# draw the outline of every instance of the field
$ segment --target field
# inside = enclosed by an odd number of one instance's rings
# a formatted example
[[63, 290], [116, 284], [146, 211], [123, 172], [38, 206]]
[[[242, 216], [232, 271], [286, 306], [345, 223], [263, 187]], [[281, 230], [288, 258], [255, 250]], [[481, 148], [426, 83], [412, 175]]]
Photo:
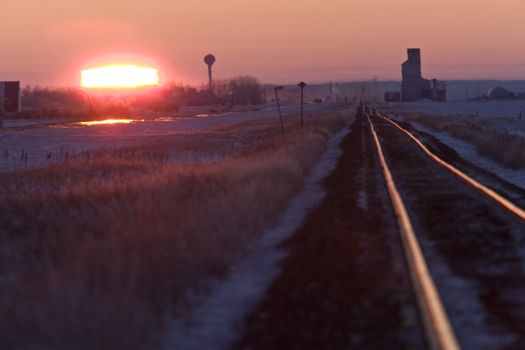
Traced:
[[[45, 120], [34, 120], [4, 120], [4, 129], [0, 128], [0, 171], [19, 169], [50, 164], [74, 158], [90, 156], [93, 150], [106, 151], [133, 145], [143, 145], [147, 148], [152, 144], [168, 142], [184, 142], [187, 133], [192, 137], [196, 133], [212, 128], [217, 128], [244, 121], [264, 119], [278, 121], [276, 109], [274, 104], [269, 103], [256, 110], [243, 110], [218, 114], [198, 114], [204, 111], [192, 109], [182, 112], [187, 114], [158, 118], [137, 118], [126, 124], [86, 126], [76, 122]], [[297, 112], [300, 107], [295, 103], [286, 103], [283, 107], [284, 118], [291, 123], [298, 122]], [[334, 107], [326, 104], [312, 104], [304, 106], [306, 112], [322, 111]], [[174, 150], [170, 155], [170, 160], [185, 161], [188, 152], [178, 152]], [[233, 136], [230, 140], [235, 144], [237, 137]], [[195, 159], [191, 153], [190, 160]]]
[[[2, 348], [135, 349], [158, 348], [167, 316], [192, 312], [194, 295], [207, 295], [212, 281], [226, 276], [232, 263], [249, 253], [263, 230], [273, 226], [289, 202], [302, 188], [304, 180], [321, 157], [331, 136], [348, 124], [352, 110], [309, 113], [305, 130], [298, 130], [297, 118], [286, 117], [284, 134], [274, 118], [239, 122], [235, 120], [214, 128], [197, 128], [181, 133], [160, 133], [107, 147], [78, 150], [66, 158], [63, 150], [51, 163], [37, 162], [0, 173], [0, 343]], [[91, 134], [89, 141], [111, 139], [100, 127], [101, 134]], [[22, 130], [31, 133], [58, 132], [52, 128]], [[127, 127], [149, 130], [146, 123], [137, 123]], [[111, 135], [124, 129], [114, 128]]]

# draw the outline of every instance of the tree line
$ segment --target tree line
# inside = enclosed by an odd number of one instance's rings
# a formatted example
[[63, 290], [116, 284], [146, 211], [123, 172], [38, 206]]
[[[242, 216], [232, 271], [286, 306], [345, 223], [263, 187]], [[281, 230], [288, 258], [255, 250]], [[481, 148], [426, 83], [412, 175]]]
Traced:
[[203, 86], [199, 88], [192, 86], [172, 83], [160, 87], [143, 89], [138, 92], [132, 91], [113, 91], [109, 93], [98, 93], [79, 88], [58, 88], [34, 86], [27, 86], [22, 89], [22, 109], [21, 116], [28, 118], [70, 118], [125, 117], [139, 113], [156, 112], [177, 112], [182, 106], [221, 106], [225, 108], [232, 107], [236, 105], [255, 105], [265, 102], [265, 96], [263, 87], [257, 78], [250, 76], [239, 76], [230, 79], [215, 81], [213, 85], [213, 91]]

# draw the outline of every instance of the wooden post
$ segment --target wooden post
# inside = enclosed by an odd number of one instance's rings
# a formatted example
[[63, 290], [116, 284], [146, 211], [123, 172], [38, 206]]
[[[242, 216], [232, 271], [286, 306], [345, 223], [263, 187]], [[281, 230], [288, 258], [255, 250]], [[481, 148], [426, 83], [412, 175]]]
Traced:
[[304, 125], [304, 116], [303, 118], [304, 112], [304, 88], [306, 85], [307, 84], [302, 81], [297, 85], [301, 88], [301, 102], [300, 117], [300, 121], [301, 129], [303, 129]]
[[278, 94], [278, 90], [281, 90], [285, 87], [283, 86], [275, 86], [274, 88], [278, 111], [279, 115], [281, 130], [281, 131], [284, 135], [284, 129], [282, 115], [279, 100]]

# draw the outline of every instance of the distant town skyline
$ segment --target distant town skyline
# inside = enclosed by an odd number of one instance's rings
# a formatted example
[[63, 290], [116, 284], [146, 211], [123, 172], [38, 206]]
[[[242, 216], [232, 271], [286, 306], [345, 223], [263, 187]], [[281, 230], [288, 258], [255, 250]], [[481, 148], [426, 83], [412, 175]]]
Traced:
[[213, 76], [219, 79], [242, 74], [252, 75], [267, 83], [289, 83], [301, 80], [313, 82], [361, 80], [376, 76], [382, 80], [401, 80], [400, 66], [409, 47], [422, 48], [425, 75], [442, 79], [525, 79], [525, 31], [521, 28], [525, 7], [525, 0], [510, 0], [486, 3], [472, 0], [429, 2], [418, 0], [374, 0], [355, 2], [344, 0], [315, 1], [311, 0], [246, 0], [174, 2], [170, 0], [158, 0], [130, 2], [121, 0], [93, 0], [88, 3], [62, 0], [11, 2], [2, 7], [3, 16], [0, 26], [0, 41], [4, 44], [0, 61], [0, 80], [21, 80], [23, 85], [27, 84], [79, 86], [80, 70], [99, 64], [125, 63], [149, 65], [159, 69], [162, 81], [196, 84], [206, 83], [208, 73], [202, 59], [209, 52], [217, 57]]

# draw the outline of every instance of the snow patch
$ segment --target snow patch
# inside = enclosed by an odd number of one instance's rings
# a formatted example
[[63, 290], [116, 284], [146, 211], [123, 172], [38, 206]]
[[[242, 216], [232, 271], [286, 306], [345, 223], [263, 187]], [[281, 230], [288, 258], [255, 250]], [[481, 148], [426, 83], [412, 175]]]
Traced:
[[61, 123], [65, 122], [64, 120], [58, 119], [4, 119], [0, 119], [0, 128], [19, 128], [31, 126], [41, 126], [45, 125]]
[[292, 235], [301, 225], [309, 212], [320, 203], [325, 196], [325, 192], [320, 182], [335, 169], [337, 160], [343, 151], [338, 147], [342, 140], [348, 133], [350, 129], [345, 128], [334, 136], [329, 142], [327, 150], [320, 161], [313, 169], [310, 175], [306, 180], [303, 191], [291, 201], [276, 227], [264, 233], [255, 253], [236, 264], [232, 269], [229, 278], [221, 283], [206, 300], [194, 313], [192, 320], [189, 325], [183, 320], [177, 319], [170, 321], [164, 345], [164, 349], [222, 349], [229, 348], [242, 331], [244, 315], [260, 300], [264, 293], [278, 274], [280, 270], [279, 264], [286, 256], [284, 252], [276, 247], [279, 243]]
[[[452, 115], [458, 115], [496, 117], [513, 117], [518, 119], [521, 111], [523, 119], [525, 119], [525, 100], [506, 101], [496, 100], [489, 100], [485, 101], [452, 101], [444, 102], [424, 101], [412, 102], [406, 106], [425, 112], [443, 116]], [[401, 104], [396, 104], [397, 106], [401, 106]]]

